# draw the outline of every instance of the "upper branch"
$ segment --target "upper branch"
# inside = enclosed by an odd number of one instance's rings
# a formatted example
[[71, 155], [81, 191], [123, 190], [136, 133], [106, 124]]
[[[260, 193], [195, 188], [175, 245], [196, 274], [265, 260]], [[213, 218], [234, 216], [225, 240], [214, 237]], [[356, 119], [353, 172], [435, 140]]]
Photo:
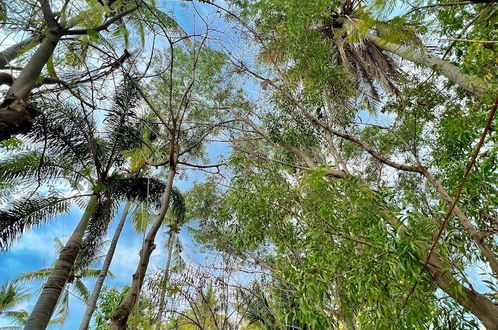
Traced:
[[43, 15], [46, 22], [49, 27], [57, 27], [58, 23], [51, 9], [50, 5], [49, 0], [39, 0]]
[[[102, 24], [92, 29], [98, 32], [105, 30], [111, 25], [120, 19], [130, 14], [140, 8], [142, 2], [138, 0], [137, 5], [114, 16]], [[66, 30], [63, 35], [83, 35], [87, 34], [89, 29], [76, 29], [72, 30]]]

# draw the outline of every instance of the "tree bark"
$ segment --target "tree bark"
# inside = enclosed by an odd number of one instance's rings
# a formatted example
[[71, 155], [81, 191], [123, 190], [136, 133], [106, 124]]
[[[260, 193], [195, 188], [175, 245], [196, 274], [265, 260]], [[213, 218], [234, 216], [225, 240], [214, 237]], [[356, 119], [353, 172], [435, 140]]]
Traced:
[[140, 252], [140, 259], [135, 272], [132, 277], [132, 283], [124, 299], [113, 315], [112, 320], [111, 330], [125, 330], [128, 318], [138, 298], [139, 293], [142, 287], [144, 279], [148, 266], [151, 254], [155, 248], [154, 239], [162, 224], [169, 207], [174, 178], [176, 173], [176, 167], [174, 163], [171, 163], [168, 174], [168, 178], [162, 200], [161, 208], [158, 217], [147, 234]]
[[18, 77], [14, 80], [12, 85], [7, 94], [5, 99], [0, 106], [0, 141], [6, 140], [15, 134], [28, 132], [31, 127], [35, 118], [39, 114], [36, 110], [29, 107], [27, 102], [28, 98], [38, 79], [43, 68], [53, 53], [63, 33], [63, 29], [58, 26], [49, 29], [42, 42]]
[[81, 330], [87, 330], [89, 326], [99, 296], [104, 282], [109, 270], [117, 245], [119, 239], [126, 220], [131, 206], [131, 202], [127, 201], [125, 205], [123, 213], [115, 231], [108, 251], [106, 256], [101, 270], [98, 276], [95, 286], [92, 291], [92, 292], [87, 301], [87, 307], [84, 314], [82, 321], [79, 328]]
[[64, 248], [61, 252], [50, 275], [45, 284], [24, 328], [25, 330], [42, 329], [46, 329], [56, 305], [69, 277], [71, 270], [82, 245], [83, 236], [88, 225], [90, 218], [94, 211], [97, 201], [97, 195], [93, 194], [80, 221], [67, 242]]
[[170, 233], [168, 240], [168, 252], [166, 261], [166, 265], [164, 270], [164, 274], [163, 278], [161, 282], [161, 293], [159, 303], [158, 313], [156, 319], [156, 330], [160, 330], [160, 323], [162, 316], [164, 312], [164, 302], [166, 295], [167, 289], [167, 285], [169, 281], [171, 264], [174, 243], [176, 239], [176, 233], [173, 229]]
[[[440, 288], [467, 310], [477, 317], [488, 330], [498, 330], [498, 307], [493, 302], [483, 295], [460, 284], [450, 273], [448, 269], [442, 266], [442, 265], [436, 257], [432, 257], [427, 265], [427, 269]], [[456, 289], [460, 287], [464, 293], [459, 293]], [[422, 260], [421, 263], [425, 263]]]
[[450, 81], [456, 84], [474, 95], [479, 96], [484, 94], [489, 91], [491, 86], [483, 80], [478, 77], [465, 74], [460, 71], [459, 67], [456, 66], [447, 61], [425, 54], [423, 50], [408, 46], [391, 43], [371, 34], [367, 34], [366, 38], [380, 48], [397, 55], [402, 58], [417, 64], [436, 71], [446, 77]]
[[[490, 299], [476, 291], [468, 288], [461, 284], [451, 273], [450, 268], [447, 263], [443, 262], [436, 252], [430, 258], [427, 264], [426, 269], [440, 289], [449, 295], [459, 304], [479, 319], [485, 326], [489, 330], [498, 330], [498, 307]], [[381, 211], [382, 216], [392, 227], [396, 229], [401, 227], [400, 234], [405, 235], [408, 229], [395, 217], [387, 211]], [[420, 243], [421, 251], [429, 251], [429, 247]], [[418, 260], [423, 268], [426, 263], [426, 258]], [[456, 289], [461, 288], [461, 293]], [[362, 187], [368, 187], [363, 184]]]
[[[445, 292], [450, 296], [459, 304], [475, 316], [485, 325], [488, 330], [498, 330], [498, 307], [490, 299], [476, 291], [468, 288], [463, 285], [452, 275], [449, 267], [445, 267], [446, 263], [442, 262], [437, 254], [433, 254], [430, 259], [427, 265], [427, 270], [439, 288]], [[389, 225], [395, 229], [401, 228], [400, 233], [402, 235], [406, 233], [407, 229], [399, 220], [388, 211], [381, 210], [381, 215]], [[297, 148], [284, 144], [279, 144], [292, 152], [296, 153], [297, 156], [303, 157], [303, 151], [296, 152]], [[349, 174], [332, 170], [330, 175], [337, 178], [344, 178]], [[371, 191], [369, 186], [359, 183], [359, 189], [366, 189]], [[428, 251], [429, 247], [422, 244], [420, 247], [422, 251]], [[419, 260], [422, 267], [425, 265], [425, 260]], [[459, 294], [456, 289], [460, 287], [463, 293]], [[311, 169], [316, 165], [310, 164]]]
[[0, 68], [1, 68], [5, 67], [8, 63], [19, 56], [24, 47], [25, 47], [32, 43], [34, 44], [38, 43], [40, 38], [38, 37], [32, 36], [15, 44], [7, 48], [0, 52]]
[[[461, 225], [478, 247], [482, 254], [488, 262], [491, 269], [495, 275], [495, 277], [498, 276], [498, 260], [495, 254], [489, 246], [484, 242], [484, 238], [482, 234], [476, 229], [472, 223], [458, 205], [455, 205], [453, 212], [459, 220]], [[449, 205], [453, 202], [452, 198], [443, 186], [431, 173], [426, 170], [425, 169], [423, 174], [427, 179], [435, 188], [440, 195], [441, 199]]]

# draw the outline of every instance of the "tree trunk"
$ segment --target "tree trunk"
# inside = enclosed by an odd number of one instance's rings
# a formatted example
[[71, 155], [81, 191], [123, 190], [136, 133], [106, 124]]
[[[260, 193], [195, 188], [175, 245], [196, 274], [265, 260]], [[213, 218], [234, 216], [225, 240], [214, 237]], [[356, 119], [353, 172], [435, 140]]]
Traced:
[[[453, 212], [459, 220], [461, 225], [475, 243], [479, 249], [482, 254], [488, 262], [491, 269], [497, 278], [498, 275], [498, 260], [495, 254], [491, 248], [485, 243], [483, 235], [476, 229], [472, 223], [458, 205], [455, 205]], [[453, 199], [446, 190], [443, 186], [432, 174], [425, 169], [423, 174], [427, 179], [435, 188], [440, 195], [442, 200], [446, 202], [448, 205], [452, 205]]]
[[[493, 303], [493, 302], [483, 295], [460, 284], [451, 274], [447, 268], [443, 267], [436, 257], [432, 257], [427, 265], [427, 268], [432, 277], [439, 287], [468, 311], [477, 317], [488, 330], [498, 330], [498, 306]], [[463, 293], [458, 293], [457, 288], [461, 287]]]
[[22, 133], [26, 133], [32, 126], [34, 118], [38, 115], [37, 111], [29, 107], [27, 102], [28, 98], [38, 79], [43, 68], [53, 53], [63, 33], [63, 29], [60, 27], [49, 28], [42, 42], [37, 49], [18, 77], [14, 81], [7, 94], [5, 99], [0, 106], [0, 141], [6, 140], [15, 134]]
[[371, 34], [367, 34], [366, 38], [380, 48], [384, 50], [395, 54], [404, 59], [436, 71], [444, 76], [450, 81], [458, 85], [472, 94], [479, 96], [484, 94], [490, 90], [490, 85], [478, 77], [465, 74], [460, 71], [459, 67], [456, 66], [447, 61], [425, 54], [423, 50], [408, 46], [391, 43]]
[[[492, 301], [485, 296], [474, 290], [467, 288], [463, 285], [451, 274], [450, 267], [441, 267], [445, 265], [436, 254], [430, 258], [430, 262], [427, 266], [427, 269], [438, 286], [450, 296], [458, 303], [474, 315], [489, 329], [498, 329], [498, 306], [494, 305]], [[402, 235], [407, 231], [406, 227], [394, 216], [389, 211], [381, 210], [382, 216], [388, 224], [398, 231], [399, 227]], [[347, 135], [333, 131], [326, 125], [316, 120], [300, 103], [295, 102], [305, 116], [309, 119], [311, 123], [344, 138], [348, 139]], [[310, 158], [300, 150], [285, 143], [279, 143], [279, 144], [303, 159], [311, 169], [316, 168], [312, 160], [306, 160]], [[347, 174], [344, 172], [339, 172], [333, 169], [329, 171], [330, 175], [337, 178], [344, 178]], [[367, 190], [373, 192], [367, 185], [360, 183], [358, 188]], [[420, 244], [421, 251], [429, 251], [428, 246]], [[456, 294], [456, 288], [462, 288], [463, 294]], [[420, 263], [424, 266], [426, 261], [420, 259]], [[489, 254], [483, 253], [487, 258]], [[481, 248], [482, 244], [478, 246]]]
[[99, 296], [105, 279], [108, 273], [109, 268], [111, 264], [120, 236], [128, 215], [131, 206], [131, 202], [127, 201], [125, 205], [123, 213], [115, 231], [108, 251], [104, 261], [103, 265], [91, 294], [88, 299], [87, 303], [87, 307], [81, 323], [79, 329], [84, 330], [88, 329]]
[[[489, 330], [498, 330], [498, 307], [490, 299], [474, 290], [468, 288], [461, 284], [451, 273], [450, 269], [440, 258], [435, 252], [427, 264], [427, 270], [440, 289], [449, 295], [459, 304], [479, 319], [485, 326]], [[406, 234], [407, 229], [401, 222], [388, 211], [381, 211], [382, 216], [392, 227], [396, 229], [400, 228], [400, 235]], [[426, 245], [420, 244], [421, 251], [425, 251], [428, 253], [429, 249]], [[418, 260], [423, 268], [425, 264], [426, 258]], [[457, 288], [461, 288], [461, 293], [458, 292]]]
[[174, 243], [176, 239], [176, 233], [173, 229], [170, 233], [168, 240], [168, 246], [167, 244], [168, 251], [165, 269], [164, 270], [164, 274], [163, 278], [161, 282], [161, 293], [159, 303], [158, 313], [156, 319], [156, 329], [160, 330], [160, 322], [162, 318], [164, 306], [164, 302], [166, 295], [167, 289], [167, 285], [169, 281], [170, 274], [170, 270]]
[[0, 68], [4, 68], [8, 63], [19, 56], [24, 47], [28, 47], [27, 46], [32, 43], [35, 44], [39, 42], [39, 38], [35, 37], [36, 36], [32, 36], [15, 44], [7, 48], [0, 52]]
[[158, 217], [147, 234], [141, 249], [139, 263], [135, 272], [132, 277], [132, 283], [124, 299], [113, 315], [112, 320], [111, 330], [122, 330], [126, 329], [127, 320], [136, 302], [143, 283], [144, 278], [148, 267], [150, 256], [155, 248], [154, 239], [162, 224], [169, 207], [174, 177], [176, 172], [174, 164], [171, 165], [168, 173], [168, 177], [164, 194], [163, 193], [161, 208]]
[[47, 327], [56, 305], [69, 277], [71, 270], [82, 245], [83, 236], [88, 225], [90, 218], [94, 211], [97, 201], [97, 195], [93, 194], [80, 221], [60, 254], [50, 275], [45, 284], [24, 328], [26, 330], [41, 330]]

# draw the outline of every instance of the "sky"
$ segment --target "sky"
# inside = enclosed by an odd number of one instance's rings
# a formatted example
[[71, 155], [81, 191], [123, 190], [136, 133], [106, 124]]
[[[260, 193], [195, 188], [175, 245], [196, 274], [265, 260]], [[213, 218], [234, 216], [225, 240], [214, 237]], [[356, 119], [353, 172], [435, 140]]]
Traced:
[[[83, 213], [75, 204], [69, 213], [56, 216], [45, 223], [27, 232], [11, 246], [10, 250], [0, 255], [0, 283], [11, 280], [22, 273], [34, 271], [51, 266], [57, 256], [54, 239], [59, 237], [64, 243], [71, 234]], [[139, 259], [138, 255], [144, 236], [133, 231], [130, 225], [126, 225], [121, 235], [110, 270], [115, 278], [106, 278], [105, 286], [120, 288], [130, 284]], [[203, 22], [192, 14], [191, 7], [180, 1], [166, 1], [167, 5], [158, 4], [163, 11], [174, 16], [182, 27], [188, 33], [199, 33], [203, 28]], [[182, 254], [185, 260], [194, 264], [204, 264], [213, 258], [212, 252], [201, 247], [194, 241], [188, 230], [183, 229], [179, 237], [186, 252]], [[162, 243], [167, 240], [167, 228], [163, 226], [156, 238], [157, 247], [153, 253], [149, 266], [149, 271], [155, 271], [163, 268], [166, 261], [165, 251]], [[65, 325], [59, 329], [77, 329], [85, 309], [85, 303], [76, 296], [71, 296], [69, 313]], [[176, 181], [175, 185], [183, 192], [192, 186], [194, 182], [203, 180], [205, 175], [194, 171], [185, 171], [188, 175], [185, 179]], [[229, 150], [225, 143], [212, 143], [208, 148], [209, 159], [214, 163], [218, 162], [220, 156], [227, 155]], [[31, 290], [32, 297], [26, 302], [17, 306], [17, 309], [31, 311], [38, 296], [36, 290], [42, 287], [43, 283], [26, 284]], [[220, 21], [221, 16], [214, 9], [197, 3], [196, 8], [201, 15], [212, 17], [213, 23]], [[121, 206], [109, 228], [106, 240], [110, 240], [123, 210]], [[0, 327], [9, 326], [11, 322], [0, 317]], [[2, 44], [2, 48], [16, 41], [6, 39]], [[90, 291], [93, 287], [94, 281], [85, 281]], [[165, 45], [157, 42], [156, 48], [161, 50]], [[195, 223], [189, 225], [195, 226]]]
[[[82, 214], [82, 210], [74, 206], [69, 214], [60, 215], [51, 219], [44, 224], [28, 232], [18, 241], [14, 243], [9, 251], [0, 255], [0, 283], [9, 280], [22, 273], [49, 267], [57, 257], [57, 253], [54, 243], [55, 237], [65, 241], [69, 236], [78, 222]], [[138, 253], [142, 244], [143, 234], [138, 234], [132, 230], [130, 226], [125, 226], [109, 271], [114, 274], [114, 278], [106, 278], [105, 286], [120, 288], [131, 283], [131, 277], [135, 270], [139, 259]], [[203, 23], [199, 18], [192, 14], [191, 5], [187, 5], [182, 1], [167, 0], [166, 5], [160, 7], [167, 13], [173, 12], [174, 16], [187, 33], [199, 33], [203, 28]], [[203, 248], [194, 241], [188, 230], [184, 229], [180, 234], [180, 239], [185, 249], [183, 257], [194, 264], [206, 264], [212, 260], [216, 253]], [[157, 247], [152, 256], [148, 270], [152, 272], [164, 267], [166, 259], [162, 243], [167, 239], [166, 228], [162, 227], [156, 239]], [[69, 315], [65, 325], [61, 329], [77, 329], [85, 308], [85, 303], [76, 297], [71, 296]], [[232, 50], [239, 58], [249, 58], [242, 53], [248, 48], [238, 48], [239, 40], [228, 40], [227, 36], [222, 33], [218, 33], [215, 40], [211, 41], [211, 45], [225, 46], [229, 44], [233, 46]], [[221, 16], [214, 9], [197, 3], [196, 7], [201, 15], [212, 18], [215, 27], [223, 31], [230, 27], [222, 24]], [[210, 162], [217, 163], [220, 156], [226, 156], [230, 151], [225, 143], [214, 143], [208, 147]], [[395, 118], [391, 115], [381, 115], [373, 118], [366, 110], [359, 113], [359, 120], [373, 124], [384, 125]], [[188, 171], [189, 175], [186, 179], [176, 182], [176, 186], [182, 191], [186, 191], [196, 181], [202, 181], [205, 177], [200, 173]], [[17, 308], [30, 311], [36, 302], [37, 295], [34, 290], [41, 287], [42, 283], [30, 285], [33, 290], [33, 298], [28, 301]], [[107, 239], [111, 238], [117, 224], [115, 220], [108, 229]], [[248, 84], [245, 90], [250, 93], [258, 88], [253, 84]], [[0, 317], [0, 328], [11, 324]], [[87, 285], [91, 291], [94, 281], [86, 281]], [[116, 216], [116, 220], [121, 216], [122, 206]], [[165, 44], [157, 43], [156, 48], [162, 48]], [[190, 6], [189, 10], [184, 6]], [[195, 222], [189, 225], [195, 226]]]

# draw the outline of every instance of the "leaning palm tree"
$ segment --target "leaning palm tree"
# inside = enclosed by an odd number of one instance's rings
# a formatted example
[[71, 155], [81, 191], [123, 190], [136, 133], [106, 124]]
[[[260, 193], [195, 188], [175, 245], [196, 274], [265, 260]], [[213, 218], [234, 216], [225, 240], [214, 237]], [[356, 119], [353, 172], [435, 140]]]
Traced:
[[[106, 113], [103, 128], [99, 128], [94, 118], [94, 110], [57, 101], [37, 105], [48, 110], [35, 124], [19, 152], [0, 164], [0, 181], [6, 185], [31, 186], [50, 185], [59, 187], [64, 184], [77, 193], [68, 197], [63, 195], [56, 189], [47, 190], [53, 192], [45, 194], [33, 193], [10, 204], [10, 208], [0, 212], [0, 247], [5, 248], [27, 229], [37, 225], [58, 213], [64, 213], [68, 211], [72, 202], [83, 203], [88, 199], [85, 210], [80, 221], [61, 252], [25, 327], [41, 329], [46, 327], [61, 295], [62, 291], [71, 276], [71, 267], [82, 268], [94, 256], [96, 249], [105, 233], [119, 202], [125, 200], [142, 200], [149, 196], [156, 196], [161, 191], [163, 186], [159, 181], [139, 176], [137, 172], [132, 176], [120, 169], [126, 160], [122, 153], [140, 143], [138, 130], [132, 112], [138, 98], [130, 82], [125, 80], [115, 94], [112, 109]], [[80, 250], [82, 257], [77, 259]], [[57, 107], [57, 111], [49, 110]]]
[[401, 30], [399, 25], [393, 25], [389, 22], [378, 21], [369, 15], [362, 1], [356, 0], [341, 0], [335, 8], [331, 9], [329, 18], [322, 22], [321, 29], [325, 36], [331, 40], [337, 53], [337, 62], [341, 64], [348, 73], [352, 73], [365, 85], [369, 86], [373, 95], [377, 98], [378, 94], [376, 83], [384, 87], [386, 91], [398, 94], [396, 84], [399, 80], [398, 70], [393, 60], [394, 56], [398, 57], [437, 72], [462, 88], [475, 95], [481, 95], [490, 90], [491, 85], [480, 78], [461, 72], [459, 67], [450, 62], [429, 54], [424, 48], [415, 32], [407, 23]]
[[[84, 262], [75, 262], [80, 267], [73, 267], [69, 278], [63, 290], [63, 293], [60, 297], [56, 308], [57, 312], [56, 314], [58, 322], [58, 325], [62, 326], [65, 322], [69, 309], [70, 297], [70, 293], [84, 301], [88, 300], [89, 290], [83, 281], [96, 278], [100, 274], [100, 269], [90, 268], [88, 267], [80, 268], [88, 263]], [[53, 264], [52, 267], [44, 268], [34, 271], [22, 273], [16, 277], [16, 283], [44, 283], [53, 271]], [[61, 253], [65, 245], [59, 238], [54, 239], [57, 252]], [[103, 257], [100, 254], [93, 257], [91, 264], [96, 263]], [[81, 253], [77, 258], [82, 258]]]

